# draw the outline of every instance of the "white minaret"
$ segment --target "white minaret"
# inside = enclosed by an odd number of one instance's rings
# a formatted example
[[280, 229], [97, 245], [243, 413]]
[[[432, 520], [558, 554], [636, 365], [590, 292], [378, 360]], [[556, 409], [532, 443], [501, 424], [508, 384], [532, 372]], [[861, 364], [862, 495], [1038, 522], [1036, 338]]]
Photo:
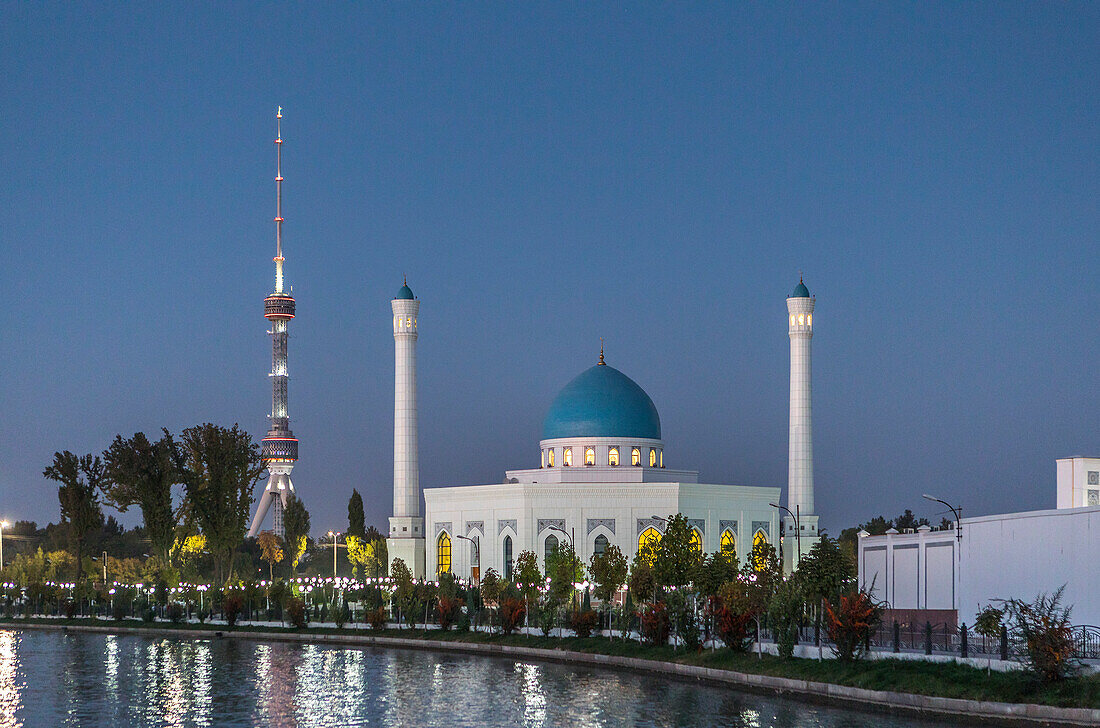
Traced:
[[790, 347], [790, 385], [789, 452], [787, 507], [797, 515], [798, 527], [795, 519], [788, 514], [784, 520], [783, 559], [785, 571], [789, 572], [810, 549], [818, 539], [818, 518], [815, 514], [813, 472], [811, 391], [811, 346], [815, 301], [801, 279], [787, 300]]
[[391, 303], [395, 344], [394, 466], [393, 496], [394, 503], [387, 542], [389, 559], [402, 558], [416, 579], [425, 577], [425, 536], [423, 519], [420, 515], [420, 497], [418, 451], [416, 356], [419, 302], [414, 296], [406, 281]]

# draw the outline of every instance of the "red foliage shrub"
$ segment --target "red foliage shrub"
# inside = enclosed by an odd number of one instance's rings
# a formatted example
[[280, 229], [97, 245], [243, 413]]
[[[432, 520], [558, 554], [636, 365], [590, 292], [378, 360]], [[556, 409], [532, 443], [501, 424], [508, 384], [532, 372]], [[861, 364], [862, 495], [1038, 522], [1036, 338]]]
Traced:
[[292, 598], [287, 601], [285, 609], [286, 613], [288, 619], [295, 628], [300, 629], [305, 628], [308, 622], [308, 616], [306, 607], [302, 599], [298, 598]]
[[523, 620], [526, 613], [526, 607], [525, 602], [521, 599], [511, 597], [507, 597], [501, 600], [499, 611], [501, 622], [502, 632], [507, 635], [512, 633]]
[[860, 589], [849, 594], [841, 595], [837, 606], [832, 605], [826, 598], [823, 602], [827, 633], [835, 645], [834, 649], [839, 660], [850, 661], [862, 656], [869, 637], [881, 618], [882, 606], [874, 601], [867, 591]]
[[590, 637], [594, 628], [598, 622], [598, 617], [595, 611], [591, 610], [585, 611], [574, 611], [571, 616], [571, 621], [570, 626], [575, 631], [576, 636], [584, 638]]
[[753, 642], [753, 633], [754, 617], [751, 612], [732, 609], [719, 601], [714, 607], [715, 623], [715, 630], [719, 638], [732, 650], [736, 652], [746, 652]]
[[441, 630], [448, 631], [460, 613], [461, 609], [465, 603], [461, 598], [453, 597], [441, 597], [436, 604], [437, 613]]
[[365, 615], [365, 621], [372, 630], [381, 630], [386, 627], [387, 619], [385, 608], [381, 606], [376, 609], [367, 611]]
[[234, 627], [244, 605], [244, 597], [237, 593], [233, 593], [226, 596], [223, 603], [223, 611], [228, 627]]
[[661, 601], [651, 606], [647, 605], [638, 614], [640, 622], [640, 629], [642, 638], [651, 645], [664, 645], [668, 642], [670, 627], [670, 621], [666, 604]]

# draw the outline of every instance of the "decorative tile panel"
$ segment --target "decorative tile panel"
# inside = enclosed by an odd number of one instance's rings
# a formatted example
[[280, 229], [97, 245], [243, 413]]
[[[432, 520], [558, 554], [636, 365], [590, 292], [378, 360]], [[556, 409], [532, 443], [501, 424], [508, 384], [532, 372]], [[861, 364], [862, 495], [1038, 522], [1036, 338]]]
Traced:
[[497, 523], [499, 536], [506, 528], [510, 528], [514, 533], [518, 533], [517, 524], [517, 519], [498, 519]]
[[647, 527], [653, 527], [661, 533], [664, 534], [666, 522], [662, 519], [648, 518], [639, 518], [637, 521], [637, 530], [636, 535], [640, 535]]
[[434, 534], [437, 538], [441, 531], [446, 531], [449, 533], [453, 533], [452, 522], [435, 522], [434, 527]]
[[771, 538], [770, 529], [770, 521], [752, 521], [752, 532], [755, 536], [756, 531], [762, 531], [766, 537]]
[[601, 526], [606, 527], [614, 535], [616, 531], [616, 522], [614, 518], [604, 518], [600, 519], [590, 518], [587, 521], [587, 534], [591, 534], [595, 529]]
[[737, 535], [738, 527], [738, 520], [719, 520], [719, 527], [720, 533], [725, 531], [728, 529], [735, 536]]
[[705, 519], [687, 519], [688, 524], [692, 527], [697, 529], [700, 534], [705, 534]]
[[552, 526], [564, 530], [565, 528], [565, 519], [538, 519], [537, 524], [537, 534], [541, 534], [542, 531]]
[[479, 520], [475, 521], [466, 521], [466, 535], [468, 536], [472, 531], [476, 530], [483, 534], [485, 530], [484, 527], [484, 521]]

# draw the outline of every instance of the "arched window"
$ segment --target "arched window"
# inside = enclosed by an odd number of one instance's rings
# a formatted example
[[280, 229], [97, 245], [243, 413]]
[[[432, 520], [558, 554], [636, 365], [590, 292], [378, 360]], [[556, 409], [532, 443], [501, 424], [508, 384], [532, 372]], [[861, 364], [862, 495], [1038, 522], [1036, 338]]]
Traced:
[[563, 466], [573, 466], [572, 448], [566, 447], [563, 451]]
[[503, 544], [503, 564], [504, 578], [509, 581], [512, 577], [513, 561], [513, 551], [512, 538], [506, 535]]
[[649, 458], [649, 467], [655, 467], [657, 462], [657, 456], [656, 449], [650, 447]]
[[[643, 532], [639, 535], [638, 544], [639, 553], [645, 554], [647, 551], [651, 551], [659, 545], [661, 538], [660, 532], [655, 528], [651, 526], [644, 529]], [[653, 555], [649, 553], [648, 558], [652, 563]]]
[[546, 539], [544, 543], [544, 569], [546, 569], [549, 559], [557, 548], [559, 543], [557, 537], [551, 533]]
[[758, 571], [762, 571], [766, 565], [766, 561], [762, 555], [756, 555], [755, 552], [758, 546], [767, 545], [768, 541], [766, 534], [761, 530], [757, 530], [753, 536], [754, 562], [754, 568]]
[[447, 532], [443, 530], [440, 534], [437, 540], [437, 574], [448, 573], [451, 571], [451, 539]]
[[665, 467], [663, 465], [663, 449], [659, 454], [659, 467], [661, 468]]
[[618, 466], [620, 461], [619, 456], [619, 447], [610, 447], [608, 453], [608, 464], [611, 466]]
[[692, 550], [696, 556], [700, 556], [702, 553], [702, 541], [700, 533], [696, 528], [692, 528], [689, 542]]
[[721, 536], [720, 545], [721, 552], [725, 554], [736, 554], [736, 540], [731, 530], [727, 529], [723, 531]]
[[603, 555], [609, 544], [608, 539], [602, 533], [595, 538], [593, 552], [597, 556]]
[[541, 459], [540, 463], [540, 467], [546, 467], [547, 453], [545, 450], [540, 450], [540, 457]]
[[548, 467], [554, 467], [555, 463], [555, 451], [551, 448], [548, 452]]
[[586, 447], [585, 450], [585, 466], [595, 465], [595, 451], [593, 447]]
[[631, 466], [639, 466], [641, 462], [641, 455], [640, 448], [634, 447], [631, 451]]

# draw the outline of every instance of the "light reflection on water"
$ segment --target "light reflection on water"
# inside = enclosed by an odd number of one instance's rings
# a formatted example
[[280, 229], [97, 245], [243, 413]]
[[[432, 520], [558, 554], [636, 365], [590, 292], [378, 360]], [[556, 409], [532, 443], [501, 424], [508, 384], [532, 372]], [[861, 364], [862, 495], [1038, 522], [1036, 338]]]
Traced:
[[122, 635], [0, 630], [0, 728], [51, 726], [124, 726], [128, 728], [214, 726], [469, 726], [594, 727], [624, 726], [834, 728], [887, 728], [947, 725], [820, 707], [796, 701], [745, 694], [726, 688], [613, 671], [443, 653], [224, 640], [179, 641]]

